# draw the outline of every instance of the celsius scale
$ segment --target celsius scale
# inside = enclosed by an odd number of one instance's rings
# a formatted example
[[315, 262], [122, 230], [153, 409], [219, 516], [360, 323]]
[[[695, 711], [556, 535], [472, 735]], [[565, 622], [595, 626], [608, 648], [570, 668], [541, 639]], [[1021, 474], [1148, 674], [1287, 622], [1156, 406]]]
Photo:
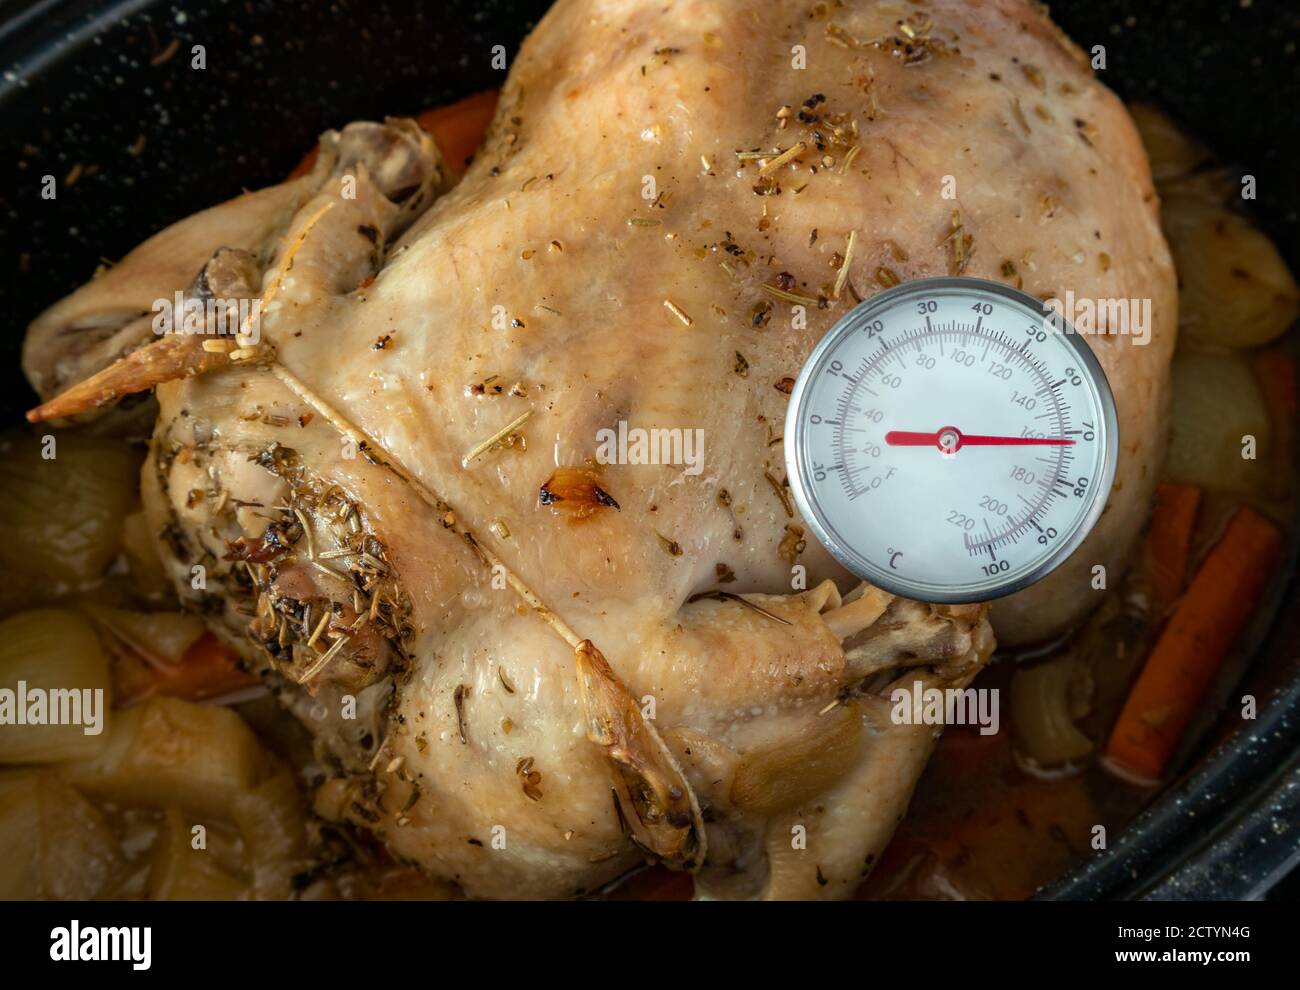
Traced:
[[883, 589], [908, 598], [937, 603], [979, 602], [1011, 594], [1046, 576], [1080, 545], [1102, 512], [1114, 478], [1119, 438], [1114, 400], [1102, 368], [1086, 342], [1063, 320], [1036, 298], [997, 282], [967, 277], [938, 277], [908, 282], [879, 293], [851, 310], [828, 331], [808, 358], [791, 393], [784, 433], [788, 477], [796, 504], [816, 537], [848, 570]]

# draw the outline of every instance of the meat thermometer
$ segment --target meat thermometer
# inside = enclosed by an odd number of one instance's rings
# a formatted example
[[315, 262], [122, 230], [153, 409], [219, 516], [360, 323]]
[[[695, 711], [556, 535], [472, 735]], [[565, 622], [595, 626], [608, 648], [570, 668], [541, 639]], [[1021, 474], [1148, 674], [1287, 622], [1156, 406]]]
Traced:
[[1114, 478], [1119, 438], [1114, 400], [1106, 376], [1086, 341], [1040, 300], [1000, 283], [972, 277], [936, 277], [908, 282], [883, 291], [855, 307], [829, 330], [808, 358], [791, 393], [783, 436], [789, 484], [804, 520], [832, 555], [856, 575], [894, 594], [935, 603], [977, 602], [1012, 594], [1049, 574], [1080, 545], [1102, 512]]

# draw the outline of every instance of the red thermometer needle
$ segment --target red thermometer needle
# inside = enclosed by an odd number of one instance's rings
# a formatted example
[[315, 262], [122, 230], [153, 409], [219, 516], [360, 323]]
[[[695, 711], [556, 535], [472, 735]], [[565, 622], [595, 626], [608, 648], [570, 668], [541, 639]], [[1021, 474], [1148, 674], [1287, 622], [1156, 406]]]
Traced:
[[954, 427], [945, 427], [931, 433], [908, 431], [890, 431], [885, 434], [885, 444], [892, 446], [934, 446], [946, 453], [953, 453], [965, 446], [1071, 445], [1075, 440], [1064, 438], [1046, 438], [964, 434]]

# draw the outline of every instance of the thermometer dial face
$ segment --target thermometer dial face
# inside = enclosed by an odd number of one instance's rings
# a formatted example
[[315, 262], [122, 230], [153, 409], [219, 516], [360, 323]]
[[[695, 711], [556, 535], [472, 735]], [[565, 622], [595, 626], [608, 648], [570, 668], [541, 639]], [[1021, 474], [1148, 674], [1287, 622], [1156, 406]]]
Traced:
[[784, 435], [789, 482], [803, 517], [830, 552], [859, 577], [896, 594], [924, 601], [948, 603], [982, 601], [1016, 592], [1046, 575], [1077, 548], [1103, 510], [1114, 476], [1119, 435], [1114, 403], [1105, 375], [1085, 340], [1031, 296], [984, 279], [956, 277], [918, 280], [894, 287], [857, 306], [831, 329], [810, 355], [792, 391]]

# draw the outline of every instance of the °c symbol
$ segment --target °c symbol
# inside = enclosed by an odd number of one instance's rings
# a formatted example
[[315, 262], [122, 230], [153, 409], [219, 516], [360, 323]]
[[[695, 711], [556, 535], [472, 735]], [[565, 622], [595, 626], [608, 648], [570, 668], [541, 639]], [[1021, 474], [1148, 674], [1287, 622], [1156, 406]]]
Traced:
[[896, 560], [902, 557], [903, 553], [888, 546], [887, 551], [890, 555], [889, 565], [892, 569], [896, 569]]

